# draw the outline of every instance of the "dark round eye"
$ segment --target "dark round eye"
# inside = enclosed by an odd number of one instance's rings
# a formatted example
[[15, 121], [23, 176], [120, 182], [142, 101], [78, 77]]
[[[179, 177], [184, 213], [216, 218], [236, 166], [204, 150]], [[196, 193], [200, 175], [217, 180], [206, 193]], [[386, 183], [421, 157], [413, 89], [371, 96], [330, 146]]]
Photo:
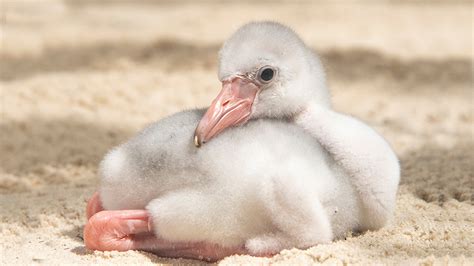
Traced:
[[268, 82], [272, 80], [275, 74], [275, 71], [270, 67], [264, 67], [259, 71], [258, 78], [263, 82]]

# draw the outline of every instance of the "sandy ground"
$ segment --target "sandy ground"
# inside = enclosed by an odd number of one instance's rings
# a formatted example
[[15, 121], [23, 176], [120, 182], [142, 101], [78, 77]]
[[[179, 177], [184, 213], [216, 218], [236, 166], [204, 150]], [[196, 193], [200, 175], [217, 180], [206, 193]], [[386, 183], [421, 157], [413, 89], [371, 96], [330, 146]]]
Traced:
[[394, 147], [401, 160], [402, 178], [395, 216], [390, 225], [379, 231], [350, 236], [345, 240], [304, 250], [286, 250], [271, 259], [236, 255], [225, 259], [219, 263], [363, 264], [385, 263], [472, 265], [474, 245], [474, 165], [472, 64], [472, 10], [469, 2], [461, 3], [414, 4], [411, 0], [396, 4], [354, 3], [341, 0], [334, 4], [320, 2], [299, 4], [283, 3], [238, 4], [231, 2], [220, 4], [210, 1], [198, 4], [144, 1], [108, 1], [106, 5], [93, 1], [8, 1], [2, 1], [0, 69], [1, 96], [0, 191], [0, 264], [120, 264], [185, 263], [194, 261], [164, 259], [145, 252], [92, 252], [85, 249], [82, 240], [85, 201], [97, 187], [96, 165], [107, 150], [131, 136], [146, 124], [179, 110], [208, 104], [220, 87], [216, 77], [216, 53], [223, 40], [239, 26], [251, 20], [273, 19], [291, 25], [322, 57], [327, 69], [336, 110], [358, 116], [384, 134]]

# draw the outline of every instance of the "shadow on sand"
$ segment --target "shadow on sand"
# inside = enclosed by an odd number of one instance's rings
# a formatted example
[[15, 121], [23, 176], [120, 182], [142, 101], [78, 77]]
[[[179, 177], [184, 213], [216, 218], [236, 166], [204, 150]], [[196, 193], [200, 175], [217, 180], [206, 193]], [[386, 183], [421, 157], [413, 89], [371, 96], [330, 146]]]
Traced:
[[64, 165], [69, 164], [78, 166], [91, 165], [96, 165], [109, 148], [120, 143], [133, 134], [133, 131], [128, 131], [121, 128], [108, 128], [96, 123], [79, 119], [63, 119], [57, 120], [38, 117], [31, 117], [29, 120], [21, 122], [0, 123], [1, 138], [0, 147], [1, 154], [0, 157], [2, 170], [8, 173], [26, 173], [37, 170], [38, 166], [47, 165]]
[[474, 152], [474, 142], [470, 141], [458, 144], [451, 148], [444, 148], [434, 145], [426, 145], [420, 149], [411, 151], [401, 157], [402, 174], [401, 185], [407, 185], [410, 191], [418, 197], [427, 202], [443, 206], [444, 203], [450, 199], [454, 199], [458, 201], [474, 204], [474, 183], [472, 179], [474, 175]]
[[[123, 61], [130, 61], [137, 64], [149, 64], [170, 71], [177, 71], [189, 69], [207, 69], [217, 71], [217, 52], [220, 45], [195, 45], [176, 40], [165, 40], [156, 41], [150, 44], [140, 44], [128, 42], [106, 42], [85, 46], [68, 46], [50, 47], [46, 49], [39, 56], [20, 56], [5, 54], [0, 54], [0, 60], [2, 64], [0, 71], [0, 79], [6, 81], [24, 78], [46, 72], [61, 72], [81, 70], [113, 69], [120, 66]], [[469, 87], [472, 80], [469, 58], [425, 59], [402, 60], [376, 51], [359, 49], [348, 49], [346, 50], [332, 50], [318, 51], [328, 72], [329, 80], [334, 79], [344, 81], [372, 80], [376, 78], [384, 78], [396, 84], [398, 89], [410, 90], [416, 87], [435, 89], [447, 89], [456, 88], [460, 86]]]

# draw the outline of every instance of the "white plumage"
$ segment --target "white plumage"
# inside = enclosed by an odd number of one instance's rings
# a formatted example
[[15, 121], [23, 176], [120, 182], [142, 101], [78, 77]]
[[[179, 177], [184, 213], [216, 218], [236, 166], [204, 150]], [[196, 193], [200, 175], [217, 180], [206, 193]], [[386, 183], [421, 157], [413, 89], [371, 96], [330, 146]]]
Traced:
[[260, 91], [253, 105], [249, 123], [226, 130], [200, 148], [196, 148], [193, 143], [194, 131], [205, 110], [194, 110], [178, 113], [154, 123], [126, 143], [115, 148], [106, 155], [100, 166], [101, 181], [100, 196], [105, 209], [147, 209], [153, 218], [154, 231], [157, 236], [173, 242], [209, 242], [227, 246], [244, 245], [251, 254], [260, 254], [293, 247], [304, 248], [342, 237], [347, 231], [377, 229], [384, 225], [393, 213], [399, 178], [399, 167], [397, 159], [387, 142], [368, 126], [353, 118], [331, 110], [323, 70], [318, 59], [293, 31], [278, 23], [262, 22], [247, 24], [238, 30], [224, 45], [220, 52], [219, 79], [223, 80], [237, 73], [249, 73], [265, 64], [278, 67], [278, 75], [268, 87]]

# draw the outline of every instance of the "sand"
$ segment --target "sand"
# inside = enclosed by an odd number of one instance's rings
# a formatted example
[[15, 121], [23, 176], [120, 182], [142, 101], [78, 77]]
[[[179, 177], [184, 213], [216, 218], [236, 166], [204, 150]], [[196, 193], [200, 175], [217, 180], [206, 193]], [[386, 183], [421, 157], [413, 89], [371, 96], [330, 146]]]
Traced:
[[146, 124], [183, 109], [207, 105], [219, 89], [216, 73], [216, 53], [223, 40], [242, 24], [252, 20], [273, 19], [290, 25], [321, 55], [325, 64], [336, 110], [359, 117], [386, 136], [401, 160], [402, 176], [394, 219], [382, 230], [349, 236], [345, 239], [305, 250], [286, 250], [271, 258], [256, 258], [248, 256], [233, 256], [222, 260], [220, 264], [249, 263], [313, 264], [374, 264], [473, 265], [474, 235], [474, 166], [472, 62], [472, 11], [470, 2], [439, 2], [428, 4], [406, 1], [399, 3], [352, 2], [346, 1], [291, 4], [284, 2], [237, 3], [230, 1], [225, 4], [208, 1], [203, 3], [140, 1], [27, 1], [2, 1], [0, 68], [1, 99], [0, 186], [0, 264], [119, 264], [196, 263], [196, 261], [167, 259], [143, 252], [92, 252], [85, 249], [82, 238], [85, 201], [97, 188], [97, 164], [108, 149], [126, 140]]

